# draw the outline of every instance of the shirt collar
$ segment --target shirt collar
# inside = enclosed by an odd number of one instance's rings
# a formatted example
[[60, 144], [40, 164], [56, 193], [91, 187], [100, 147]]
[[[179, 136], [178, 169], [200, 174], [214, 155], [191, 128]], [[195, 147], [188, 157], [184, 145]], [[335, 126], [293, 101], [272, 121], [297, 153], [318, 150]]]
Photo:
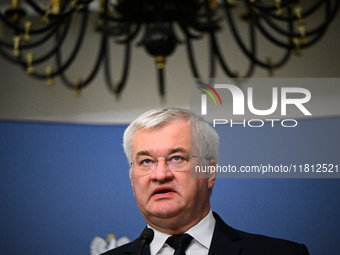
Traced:
[[[208, 249], [210, 248], [210, 246], [212, 238], [216, 220], [213, 216], [211, 209], [210, 211], [206, 217], [204, 218], [194, 226], [184, 233], [187, 233], [189, 234], [198, 242]], [[150, 245], [150, 251], [151, 255], [156, 255], [163, 246], [165, 242], [170, 235], [161, 232], [157, 230], [156, 230], [148, 225], [148, 227], [154, 230], [154, 238]]]
[[215, 226], [216, 221], [214, 217], [213, 216], [211, 209], [210, 211], [206, 217], [204, 218], [198, 223], [186, 232], [187, 233], [191, 235], [195, 240], [204, 246], [209, 250], [210, 246]]

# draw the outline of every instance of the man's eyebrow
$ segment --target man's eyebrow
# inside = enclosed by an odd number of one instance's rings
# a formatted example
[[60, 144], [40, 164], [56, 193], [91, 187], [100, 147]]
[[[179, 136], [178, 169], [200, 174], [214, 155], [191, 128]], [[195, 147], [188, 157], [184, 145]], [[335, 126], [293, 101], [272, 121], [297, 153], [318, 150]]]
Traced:
[[176, 148], [169, 150], [169, 154], [172, 154], [177, 152], [181, 152], [188, 153], [188, 151], [182, 147], [177, 147], [179, 148]]
[[[172, 154], [177, 152], [181, 152], [188, 153], [188, 151], [182, 147], [178, 147], [178, 148], [169, 149], [168, 152], [168, 154]], [[139, 155], [148, 156], [152, 156], [152, 155], [149, 151], [145, 150], [141, 151], [140, 151], [136, 153], [136, 156], [141, 156]]]
[[137, 156], [142, 155], [151, 156], [151, 153], [145, 150], [144, 151], [140, 151], [136, 153]]

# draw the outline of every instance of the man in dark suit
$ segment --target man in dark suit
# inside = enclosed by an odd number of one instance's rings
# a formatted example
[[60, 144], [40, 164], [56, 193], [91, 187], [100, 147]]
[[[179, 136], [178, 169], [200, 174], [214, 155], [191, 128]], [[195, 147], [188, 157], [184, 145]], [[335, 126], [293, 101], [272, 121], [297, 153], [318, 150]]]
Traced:
[[[195, 166], [216, 167], [218, 159], [218, 149], [219, 137], [213, 128], [202, 118], [187, 110], [176, 108], [164, 108], [149, 111], [138, 117], [126, 130], [124, 134], [124, 150], [131, 166], [130, 171], [130, 178], [133, 191], [138, 207], [148, 226], [154, 233], [153, 239], [149, 246], [145, 248], [142, 254], [161, 255], [169, 254], [206, 255], [224, 254], [237, 255], [307, 255], [308, 251], [304, 245], [284, 240], [259, 235], [251, 234], [236, 230], [227, 225], [217, 214], [212, 212], [210, 206], [210, 198], [215, 180], [215, 173], [206, 173], [198, 178], [192, 178], [191, 174], [195, 173]], [[103, 254], [107, 255], [130, 254], [138, 254], [141, 246], [140, 238], [132, 242]]]

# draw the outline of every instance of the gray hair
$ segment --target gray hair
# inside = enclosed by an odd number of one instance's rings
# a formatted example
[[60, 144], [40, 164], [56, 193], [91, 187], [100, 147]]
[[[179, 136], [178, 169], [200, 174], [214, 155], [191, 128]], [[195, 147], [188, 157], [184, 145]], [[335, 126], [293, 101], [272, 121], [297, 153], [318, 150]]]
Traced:
[[[187, 120], [189, 124], [196, 128], [194, 143], [200, 154], [203, 159], [203, 163], [206, 165], [209, 163], [210, 159], [214, 159], [217, 163], [219, 154], [219, 137], [216, 131], [201, 117], [197, 115], [193, 112], [189, 110], [180, 108], [158, 108], [146, 112], [135, 119], [128, 127], [125, 131], [123, 137], [123, 143], [124, 151], [127, 157], [129, 164], [132, 162], [132, 140], [135, 132], [142, 128], [147, 129], [155, 128], [159, 128], [175, 120]], [[209, 161], [205, 162], [204, 159], [209, 159]]]

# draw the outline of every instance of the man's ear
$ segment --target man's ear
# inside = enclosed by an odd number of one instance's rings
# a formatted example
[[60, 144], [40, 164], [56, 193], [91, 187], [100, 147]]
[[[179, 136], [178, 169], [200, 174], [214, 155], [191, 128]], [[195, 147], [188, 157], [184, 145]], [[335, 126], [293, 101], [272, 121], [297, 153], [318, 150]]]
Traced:
[[[212, 189], [214, 185], [216, 177], [216, 171], [212, 172], [209, 173], [208, 184], [209, 188]], [[214, 170], [215, 168], [216, 170], [217, 164], [217, 162], [213, 159], [211, 159], [209, 163], [209, 166], [212, 166]]]

